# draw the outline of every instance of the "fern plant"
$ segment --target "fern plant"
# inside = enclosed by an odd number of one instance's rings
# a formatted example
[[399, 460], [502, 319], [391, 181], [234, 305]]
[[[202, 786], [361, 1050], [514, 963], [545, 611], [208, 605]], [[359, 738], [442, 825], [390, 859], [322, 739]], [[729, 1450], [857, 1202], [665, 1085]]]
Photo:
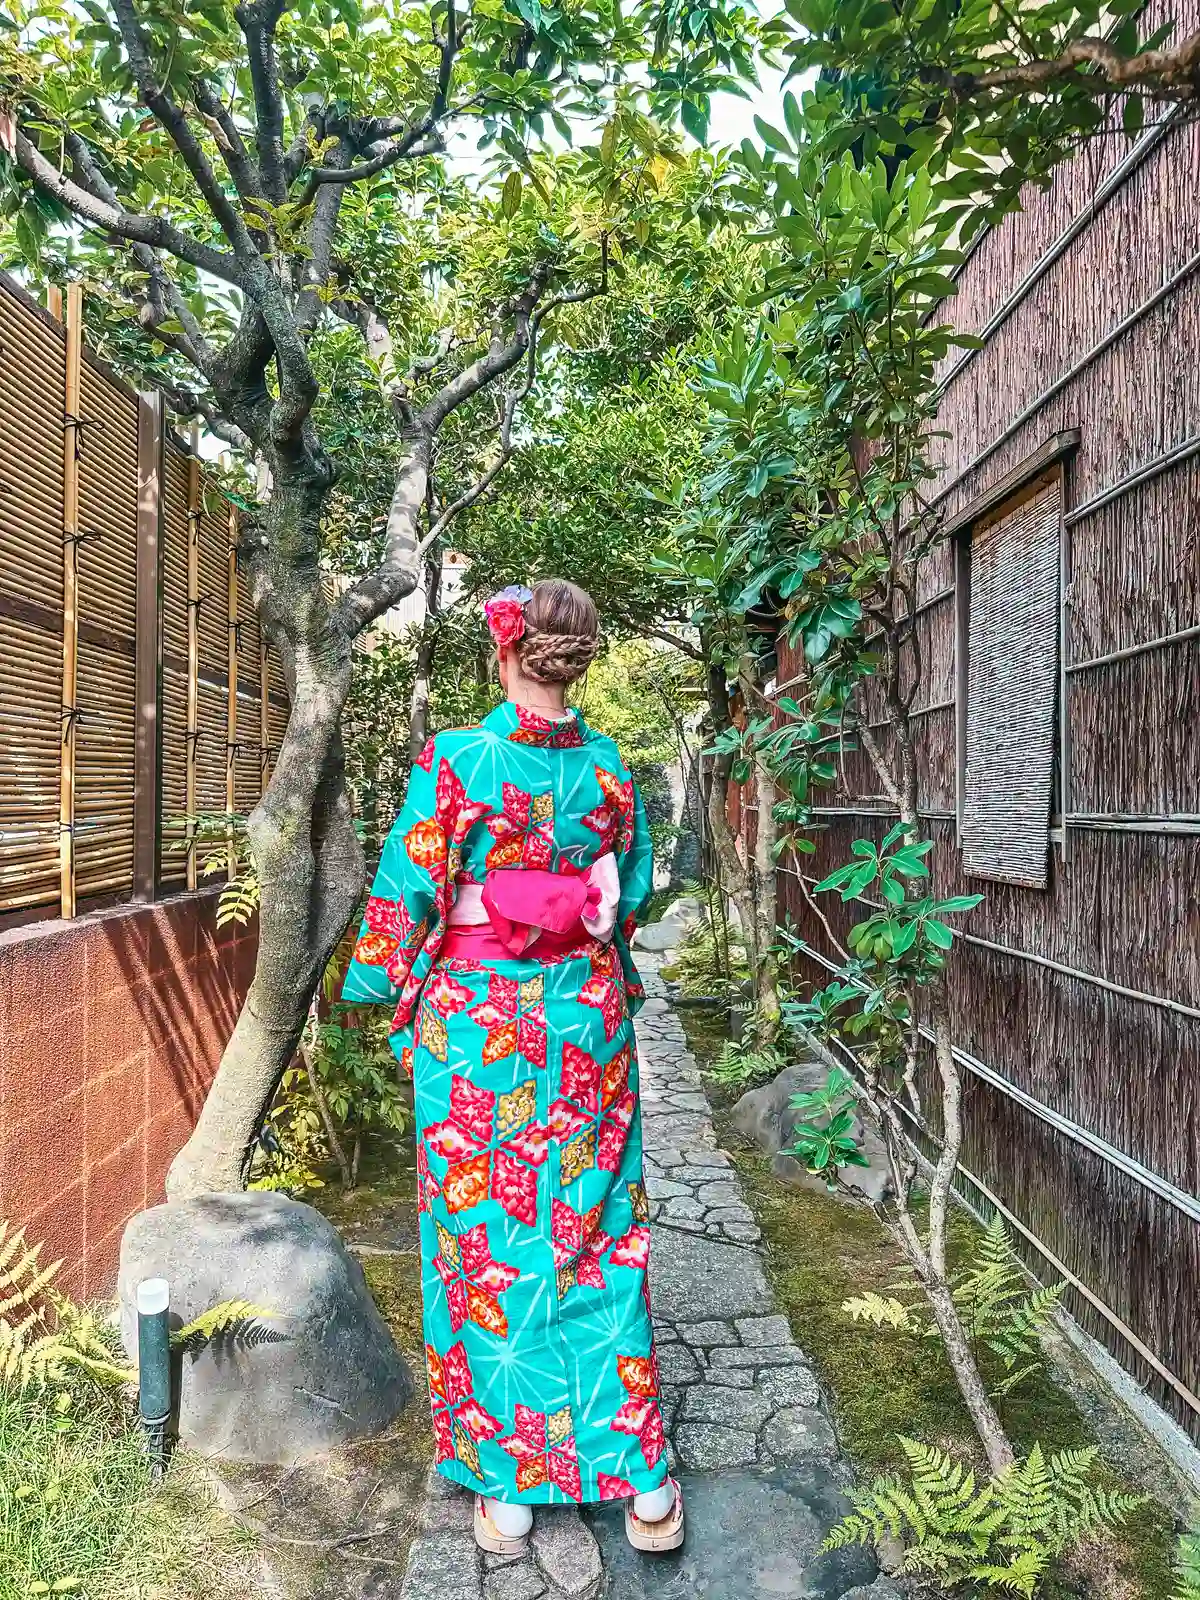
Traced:
[[746, 1035], [742, 1040], [727, 1039], [708, 1070], [708, 1074], [714, 1081], [733, 1088], [749, 1085], [776, 1076], [787, 1064], [786, 1057], [773, 1047], [756, 1047], [753, 1041], [754, 1029], [748, 1025]]
[[948, 1584], [972, 1580], [1020, 1596], [1032, 1596], [1058, 1556], [1096, 1529], [1115, 1526], [1145, 1502], [1143, 1496], [1107, 1490], [1092, 1481], [1098, 1452], [1093, 1448], [1061, 1452], [1047, 1458], [1036, 1443], [1026, 1458], [997, 1476], [978, 1484], [974, 1473], [945, 1452], [901, 1436], [899, 1441], [908, 1461], [909, 1476], [887, 1475], [850, 1495], [855, 1508], [825, 1540], [826, 1550], [854, 1544], [877, 1545], [890, 1538], [905, 1545], [899, 1571], [934, 1575]]
[[[1054, 1316], [1062, 1296], [1064, 1284], [1030, 1287], [1013, 1254], [1011, 1238], [1002, 1218], [996, 1216], [982, 1235], [971, 1265], [953, 1277], [952, 1295], [969, 1337], [991, 1350], [1001, 1360], [1006, 1376], [989, 1389], [997, 1398], [1009, 1393], [1040, 1367], [1041, 1333]], [[938, 1337], [937, 1329], [927, 1313], [924, 1300], [898, 1298], [914, 1286], [906, 1283], [891, 1286], [893, 1292], [881, 1294], [871, 1291], [844, 1301], [842, 1309], [853, 1318], [920, 1336]]]
[[[108, 1334], [94, 1314], [54, 1289], [53, 1282], [62, 1264], [41, 1265], [42, 1244], [28, 1245], [24, 1229], [13, 1230], [8, 1222], [0, 1222], [0, 1383], [23, 1393], [62, 1387], [80, 1375], [104, 1386], [136, 1383], [137, 1370], [121, 1364]], [[256, 1331], [274, 1316], [268, 1309], [243, 1300], [229, 1300], [213, 1306], [171, 1335], [172, 1347], [191, 1354], [223, 1334], [243, 1334], [252, 1342], [261, 1335]]]
[[1171, 1600], [1200, 1600], [1200, 1531], [1184, 1533], [1179, 1539], [1176, 1561], [1176, 1584]]

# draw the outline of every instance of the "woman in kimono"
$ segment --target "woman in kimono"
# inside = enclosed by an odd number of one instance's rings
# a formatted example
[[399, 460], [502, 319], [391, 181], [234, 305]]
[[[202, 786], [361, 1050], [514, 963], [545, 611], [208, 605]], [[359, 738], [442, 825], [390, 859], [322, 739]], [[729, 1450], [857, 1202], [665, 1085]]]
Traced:
[[414, 1081], [425, 1338], [438, 1471], [475, 1492], [475, 1537], [486, 1550], [517, 1554], [527, 1546], [536, 1504], [626, 1499], [626, 1533], [639, 1549], [673, 1549], [683, 1542], [683, 1501], [668, 1472], [648, 1290], [649, 1239], [632, 1016], [643, 996], [628, 944], [652, 888], [651, 846], [641, 798], [613, 742], [589, 728], [564, 695], [598, 653], [598, 620], [592, 599], [569, 582], [550, 580], [497, 594], [485, 607], [506, 700], [477, 726], [440, 733], [413, 767], [405, 806], [387, 841], [344, 989], [345, 1000], [395, 1003], [392, 1047]]

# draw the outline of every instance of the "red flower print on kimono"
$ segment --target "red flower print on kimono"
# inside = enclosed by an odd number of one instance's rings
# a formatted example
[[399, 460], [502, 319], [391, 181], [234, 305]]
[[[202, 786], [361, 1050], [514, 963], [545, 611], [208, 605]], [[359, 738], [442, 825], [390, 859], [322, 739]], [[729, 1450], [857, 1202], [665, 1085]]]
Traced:
[[483, 1065], [491, 1065], [516, 1051], [533, 1066], [545, 1068], [547, 1044], [543, 973], [522, 982], [491, 971], [487, 997], [468, 1013], [487, 1033], [482, 1052]]
[[518, 726], [507, 734], [508, 741], [520, 744], [540, 745], [558, 749], [581, 747], [584, 742], [577, 720], [573, 715], [563, 720], [548, 719], [519, 706], [514, 706]]
[[584, 825], [599, 835], [603, 850], [624, 854], [630, 847], [633, 837], [635, 805], [633, 779], [623, 781], [597, 764], [594, 770], [604, 798], [600, 805], [580, 819]]
[[565, 1407], [548, 1415], [519, 1404], [515, 1408], [513, 1434], [497, 1441], [499, 1447], [513, 1456], [517, 1464], [516, 1489], [521, 1493], [551, 1482], [578, 1502], [583, 1496], [570, 1408]]
[[582, 985], [579, 995], [579, 1003], [598, 1009], [602, 1015], [606, 1039], [611, 1041], [616, 1035], [627, 1015], [627, 1006], [624, 986], [618, 973], [617, 958], [611, 946], [597, 948], [591, 956], [592, 974]]
[[452, 1330], [457, 1334], [468, 1320], [503, 1339], [508, 1336], [508, 1321], [498, 1298], [520, 1277], [520, 1268], [494, 1260], [488, 1240], [486, 1224], [482, 1223], [457, 1236], [437, 1222], [438, 1251], [433, 1263], [445, 1287]]
[[405, 847], [411, 861], [425, 869], [442, 892], [438, 897], [438, 907], [444, 916], [446, 909], [446, 893], [456, 874], [462, 845], [471, 829], [491, 809], [486, 803], [468, 801], [464, 786], [444, 757], [439, 764], [434, 817], [418, 821], [405, 836]]
[[465, 1009], [474, 998], [474, 991], [456, 980], [441, 967], [436, 967], [424, 986], [414, 1034], [414, 1046], [425, 1049], [440, 1063], [448, 1061], [449, 1043], [446, 1023], [448, 1018]]
[[560, 1180], [564, 1187], [595, 1166], [614, 1173], [618, 1170], [636, 1105], [636, 1098], [627, 1086], [632, 1053], [627, 1045], [603, 1068], [593, 1057], [571, 1042], [563, 1043], [562, 1096], [549, 1108], [548, 1125], [551, 1137], [560, 1143]]
[[603, 1201], [584, 1213], [578, 1212], [565, 1202], [555, 1199], [552, 1203], [552, 1236], [559, 1299], [563, 1299], [570, 1289], [579, 1285], [600, 1289], [606, 1288], [606, 1283], [601, 1268], [601, 1258], [613, 1243], [612, 1236], [599, 1230], [604, 1207]]
[[367, 903], [365, 913], [366, 932], [360, 934], [355, 946], [354, 959], [365, 965], [385, 967], [392, 983], [398, 985], [406, 978], [427, 930], [425, 919], [415, 923], [403, 901], [372, 896]]
[[503, 812], [489, 819], [487, 826], [496, 841], [487, 854], [486, 865], [489, 869], [520, 866], [548, 871], [554, 861], [554, 799], [551, 790], [534, 795], [521, 790], [514, 784], [506, 782], [502, 784]]
[[431, 1201], [440, 1197], [442, 1192], [441, 1185], [430, 1170], [427, 1151], [423, 1142], [418, 1140], [416, 1146], [416, 1161], [418, 1184], [418, 1213], [431, 1211]]
[[433, 762], [435, 751], [435, 738], [430, 737], [424, 746], [420, 754], [416, 759], [415, 765], [427, 773], [432, 771]]
[[490, 1197], [511, 1217], [533, 1227], [537, 1219], [537, 1170], [547, 1158], [548, 1133], [536, 1119], [536, 1083], [532, 1079], [499, 1096], [472, 1084], [468, 1078], [455, 1074], [451, 1081], [449, 1118], [426, 1129], [424, 1139], [428, 1149], [448, 1162], [442, 1193], [449, 1213], [468, 1209]]
[[637, 1492], [634, 1486], [626, 1480], [618, 1476], [604, 1473], [598, 1473], [597, 1478], [599, 1499], [603, 1501], [633, 1497]]
[[489, 1414], [475, 1398], [473, 1378], [464, 1345], [460, 1342], [449, 1349], [441, 1358], [431, 1345], [426, 1345], [436, 1457], [439, 1462], [457, 1459], [477, 1477], [482, 1479], [477, 1442], [495, 1438], [502, 1430], [503, 1425]]
[[647, 1357], [617, 1355], [617, 1375], [630, 1396], [620, 1408], [611, 1425], [612, 1430], [638, 1437], [647, 1467], [654, 1467], [665, 1449], [665, 1438], [658, 1396], [659, 1390], [656, 1358], [652, 1354]]

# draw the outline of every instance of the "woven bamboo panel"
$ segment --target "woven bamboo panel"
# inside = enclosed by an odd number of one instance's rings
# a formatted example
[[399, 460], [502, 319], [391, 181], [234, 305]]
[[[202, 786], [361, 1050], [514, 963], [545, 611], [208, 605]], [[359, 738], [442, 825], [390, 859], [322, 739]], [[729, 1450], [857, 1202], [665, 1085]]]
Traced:
[[76, 792], [75, 799], [76, 883], [78, 896], [116, 892], [131, 887], [133, 864], [133, 786], [135, 741], [133, 659], [81, 639], [79, 644], [78, 683], [82, 716], [76, 731]]
[[[12, 294], [0, 293], [0, 659], [5, 664], [0, 680], [0, 911], [55, 904], [58, 897], [58, 800], [62, 693], [62, 466], [65, 360], [63, 335]], [[36, 610], [23, 616], [4, 613], [5, 600], [18, 609], [31, 603]]]
[[15, 296], [4, 291], [0, 296], [0, 587], [60, 612], [62, 603], [62, 552], [63, 420], [65, 389], [65, 348], [62, 330], [48, 325]]
[[238, 571], [238, 631], [237, 635], [238, 689], [237, 748], [235, 755], [235, 810], [247, 815], [259, 799], [263, 785], [261, 722], [261, 673], [260, 669], [261, 635], [260, 625], [254, 609], [246, 574]]
[[6, 666], [0, 682], [0, 881], [0, 909], [12, 910], [57, 902], [59, 891], [59, 778], [62, 644], [57, 633], [34, 629], [0, 614], [0, 657]]
[[162, 678], [162, 721], [161, 825], [162, 847], [161, 876], [164, 887], [180, 887], [186, 879], [186, 857], [179, 848], [185, 836], [183, 821], [187, 813], [186, 778], [187, 741], [187, 695], [186, 674], [164, 667]]
[[967, 744], [962, 837], [964, 869], [971, 875], [1042, 888], [1046, 887], [1055, 749], [1058, 657], [1061, 481], [1057, 476], [1011, 510], [975, 530], [972, 536], [968, 655]]
[[202, 667], [225, 673], [227, 666], [229, 609], [228, 604], [228, 506], [212, 488], [202, 485], [201, 496], [202, 514], [199, 527], [199, 659]]
[[207, 812], [224, 812], [226, 808], [227, 736], [227, 691], [202, 678], [199, 687], [199, 717], [196, 753], [197, 781], [197, 810]]
[[[80, 522], [85, 538], [79, 549], [79, 616], [84, 635], [80, 644], [76, 697], [82, 714], [76, 732], [76, 884], [78, 896], [119, 892], [132, 887], [132, 864], [136, 704], [135, 669], [137, 529], [137, 402], [85, 362], [82, 370], [81, 411], [83, 422], [79, 468]], [[102, 633], [88, 639], [88, 624]]]

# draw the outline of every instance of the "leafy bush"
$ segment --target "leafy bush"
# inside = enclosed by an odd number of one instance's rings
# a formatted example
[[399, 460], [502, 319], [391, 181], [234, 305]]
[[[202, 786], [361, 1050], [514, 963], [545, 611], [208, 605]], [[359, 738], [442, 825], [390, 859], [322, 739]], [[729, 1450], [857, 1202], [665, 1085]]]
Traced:
[[709, 1076], [717, 1082], [732, 1088], [750, 1085], [774, 1077], [787, 1066], [786, 1057], [774, 1047], [759, 1047], [754, 1044], [754, 1030], [748, 1027], [745, 1038], [738, 1040], [727, 1040], [708, 1070]]
[[805, 1113], [805, 1119], [795, 1124], [793, 1144], [785, 1152], [804, 1164], [810, 1172], [827, 1177], [830, 1187], [835, 1186], [839, 1170], [845, 1166], [869, 1167], [870, 1162], [861, 1152], [852, 1134], [857, 1098], [852, 1081], [843, 1070], [832, 1068], [822, 1089], [794, 1095], [790, 1103], [792, 1108]]
[[903, 1437], [899, 1440], [910, 1465], [911, 1478], [887, 1475], [851, 1495], [855, 1510], [828, 1536], [826, 1550], [854, 1544], [879, 1545], [885, 1538], [904, 1542], [901, 1572], [934, 1574], [951, 1583], [973, 1580], [1022, 1596], [1033, 1596], [1056, 1558], [1088, 1534], [1116, 1525], [1145, 1502], [1142, 1496], [1106, 1490], [1092, 1482], [1097, 1452], [1091, 1448], [1057, 1453], [1047, 1459], [1036, 1443], [1025, 1459], [977, 1487], [975, 1474], [942, 1451]]
[[749, 973], [745, 949], [724, 927], [714, 931], [712, 920], [706, 917], [685, 935], [680, 944], [675, 968], [682, 993], [689, 997], [732, 999], [749, 979]]
[[[998, 1384], [989, 1387], [997, 1398], [1010, 1392], [1041, 1366], [1040, 1333], [1052, 1318], [1061, 1300], [1064, 1284], [1030, 1288], [1013, 1253], [1010, 1234], [998, 1215], [981, 1237], [972, 1265], [952, 1277], [952, 1296], [969, 1338], [989, 1348], [1001, 1360], [1007, 1376]], [[926, 1312], [923, 1296], [913, 1304], [894, 1296], [869, 1292], [846, 1301], [842, 1309], [855, 1319], [927, 1337], [938, 1337], [937, 1329]], [[900, 1285], [901, 1292], [913, 1286]]]

